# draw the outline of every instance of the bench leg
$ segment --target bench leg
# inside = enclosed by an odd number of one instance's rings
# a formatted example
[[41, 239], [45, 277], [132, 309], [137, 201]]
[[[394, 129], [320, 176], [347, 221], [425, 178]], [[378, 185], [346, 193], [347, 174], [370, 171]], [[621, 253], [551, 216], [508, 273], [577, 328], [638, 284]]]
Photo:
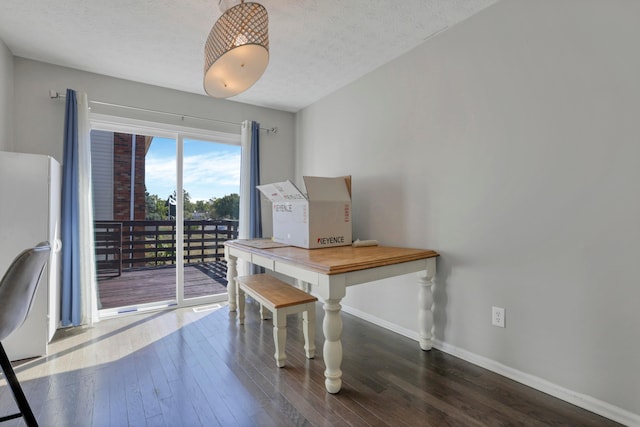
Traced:
[[303, 331], [305, 342], [305, 349], [306, 357], [310, 359], [315, 357], [315, 303], [307, 303], [307, 308], [303, 313]]
[[273, 333], [275, 348], [275, 352], [274, 356], [278, 367], [284, 367], [286, 359], [285, 349], [286, 345], [287, 326], [286, 324], [287, 318], [286, 314], [280, 313], [276, 309], [273, 313]]
[[240, 326], [244, 324], [245, 316], [245, 305], [246, 299], [245, 292], [238, 285], [237, 290], [237, 307], [239, 322]]

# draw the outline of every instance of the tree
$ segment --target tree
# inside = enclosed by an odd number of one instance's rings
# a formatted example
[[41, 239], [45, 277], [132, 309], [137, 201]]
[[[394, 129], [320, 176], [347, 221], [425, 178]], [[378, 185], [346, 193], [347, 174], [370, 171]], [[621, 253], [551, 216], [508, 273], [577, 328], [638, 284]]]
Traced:
[[239, 195], [234, 193], [214, 200], [213, 204], [218, 218], [221, 219], [239, 219]]
[[150, 195], [145, 189], [145, 201], [146, 209], [145, 216], [146, 220], [163, 220], [167, 218], [167, 212], [168, 212], [165, 200], [159, 198], [158, 195]]
[[206, 213], [207, 209], [207, 202], [203, 200], [197, 200], [195, 204], [195, 211], [199, 213]]
[[[193, 219], [193, 214], [196, 210], [196, 205], [191, 201], [191, 197], [187, 191], [183, 189], [183, 205], [184, 219]], [[177, 200], [177, 193], [174, 189], [173, 195], [169, 197], [174, 199], [172, 200]]]
[[183, 206], [184, 218], [187, 219], [191, 219], [195, 210], [195, 206], [193, 202], [191, 201], [191, 197], [187, 191], [183, 189]]
[[[213, 198], [206, 201], [200, 200], [192, 202], [188, 192], [184, 189], [183, 194], [184, 216], [185, 220], [196, 219], [239, 219], [239, 195], [234, 193], [218, 198]], [[175, 200], [176, 194], [175, 190], [167, 199], [162, 199], [157, 195], [151, 195], [145, 190], [146, 212], [146, 220], [165, 220], [170, 219], [169, 215], [175, 211], [175, 205], [171, 205], [173, 210], [169, 211], [168, 200]], [[175, 218], [172, 214], [170, 218]], [[198, 215], [194, 215], [197, 211]]]
[[218, 215], [215, 206], [215, 199], [212, 198], [207, 201], [206, 206], [207, 206], [206, 211], [208, 220], [209, 219], [217, 219]]

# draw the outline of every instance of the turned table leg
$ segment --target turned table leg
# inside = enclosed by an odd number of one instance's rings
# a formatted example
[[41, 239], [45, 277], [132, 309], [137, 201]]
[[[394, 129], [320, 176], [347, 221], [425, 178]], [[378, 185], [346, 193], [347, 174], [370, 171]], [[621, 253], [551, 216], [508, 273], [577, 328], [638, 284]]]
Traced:
[[342, 321], [340, 313], [341, 307], [340, 303], [341, 299], [324, 299], [324, 307], [325, 313], [323, 323], [323, 330], [325, 338], [323, 353], [326, 368], [325, 373], [325, 387], [329, 393], [337, 393], [341, 388], [342, 382], [341, 378], [342, 374], [341, 368], [343, 353], [341, 340], [342, 326]]
[[434, 257], [427, 260], [427, 267], [425, 272], [419, 274], [418, 313], [419, 344], [422, 350], [429, 350], [432, 348], [433, 334], [433, 291], [432, 293], [433, 281], [436, 270], [436, 262]]

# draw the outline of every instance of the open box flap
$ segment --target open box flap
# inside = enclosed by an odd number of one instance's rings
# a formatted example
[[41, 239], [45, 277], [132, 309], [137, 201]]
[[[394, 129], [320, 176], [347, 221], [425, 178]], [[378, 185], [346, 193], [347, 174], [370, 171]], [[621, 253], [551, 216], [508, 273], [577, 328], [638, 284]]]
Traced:
[[342, 201], [347, 202], [351, 201], [350, 193], [347, 184], [348, 179], [350, 182], [350, 177], [338, 177], [334, 178], [324, 177], [317, 177], [303, 176], [308, 199], [311, 201]]
[[256, 187], [273, 203], [277, 203], [290, 201], [305, 200], [306, 198], [298, 188], [291, 182], [287, 180], [288, 181], [283, 182], [261, 185]]

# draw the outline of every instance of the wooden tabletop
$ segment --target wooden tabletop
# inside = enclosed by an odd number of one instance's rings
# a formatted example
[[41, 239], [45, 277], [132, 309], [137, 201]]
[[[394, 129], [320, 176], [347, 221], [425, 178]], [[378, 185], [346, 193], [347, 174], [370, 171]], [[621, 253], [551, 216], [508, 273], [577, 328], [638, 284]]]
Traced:
[[331, 275], [366, 269], [440, 256], [437, 252], [432, 250], [378, 246], [357, 247], [349, 246], [314, 249], [306, 249], [290, 246], [269, 248], [252, 246], [239, 240], [225, 241], [226, 246], [246, 251], [269, 258], [303, 266], [312, 270]]

